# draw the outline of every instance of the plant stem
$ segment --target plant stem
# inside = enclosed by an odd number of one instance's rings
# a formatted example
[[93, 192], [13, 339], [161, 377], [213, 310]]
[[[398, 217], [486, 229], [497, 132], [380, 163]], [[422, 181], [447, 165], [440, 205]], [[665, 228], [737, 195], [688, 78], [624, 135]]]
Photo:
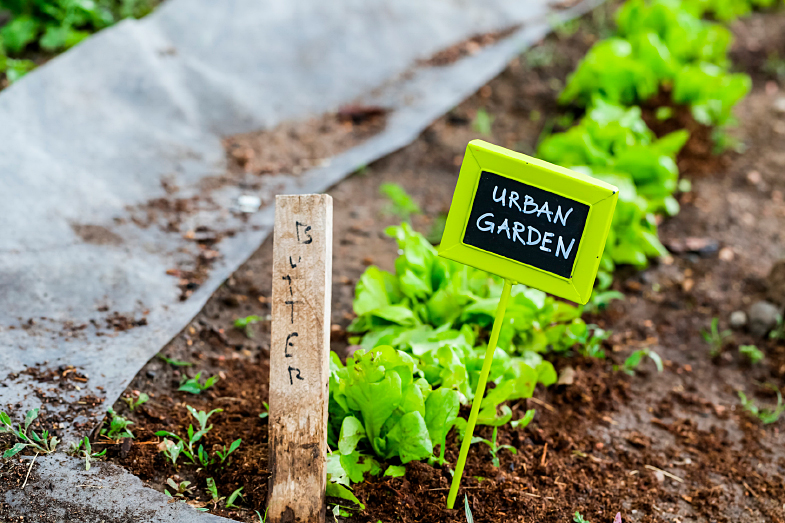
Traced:
[[36, 453], [32, 460], [27, 472], [24, 482], [20, 490], [24, 490], [25, 487], [29, 478], [30, 473], [37, 457], [39, 453]]
[[452, 509], [455, 503], [469, 449], [480, 408], [484, 395], [487, 380], [490, 370], [511, 291], [513, 282], [505, 278], [502, 294], [498, 305], [490, 338], [486, 352], [475, 395], [455, 470], [447, 501], [447, 508]]

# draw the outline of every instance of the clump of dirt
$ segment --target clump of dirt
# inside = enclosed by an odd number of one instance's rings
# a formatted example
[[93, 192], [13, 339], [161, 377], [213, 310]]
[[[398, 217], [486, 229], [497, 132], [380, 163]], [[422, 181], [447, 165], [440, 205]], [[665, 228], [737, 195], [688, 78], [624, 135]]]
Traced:
[[177, 278], [180, 291], [180, 300], [185, 301], [201, 286], [208, 277], [213, 264], [221, 257], [220, 253], [215, 247], [223, 238], [233, 236], [236, 232], [233, 228], [219, 233], [207, 226], [199, 226], [192, 230], [188, 231], [183, 235], [184, 239], [196, 243], [196, 254], [192, 257], [187, 258], [176, 268], [167, 270], [167, 274]]
[[236, 175], [246, 173], [258, 175], [287, 174], [299, 175], [306, 170], [324, 165], [331, 156], [358, 145], [384, 129], [386, 122], [386, 110], [376, 107], [362, 111], [353, 105], [354, 110], [350, 111], [346, 108], [335, 113], [330, 113], [305, 121], [283, 123], [271, 130], [236, 135], [223, 140], [230, 162], [229, 172]]
[[138, 327], [147, 325], [147, 319], [143, 317], [136, 319], [132, 316], [121, 314], [116, 311], [105, 319], [107, 328], [111, 329], [115, 332], [119, 332], [129, 330]]
[[72, 224], [71, 226], [73, 230], [84, 242], [99, 245], [119, 245], [123, 243], [123, 239], [119, 236], [104, 226], [87, 224]]

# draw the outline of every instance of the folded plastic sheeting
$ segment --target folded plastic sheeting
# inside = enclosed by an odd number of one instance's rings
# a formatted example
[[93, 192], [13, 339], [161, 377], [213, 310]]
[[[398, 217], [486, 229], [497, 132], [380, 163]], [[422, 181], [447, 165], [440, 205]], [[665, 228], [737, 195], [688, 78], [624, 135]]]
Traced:
[[[425, 127], [497, 74], [513, 56], [548, 32], [551, 19], [572, 17], [600, 2], [587, 0], [566, 11], [553, 11], [544, 0], [295, 0], [170, 0], [142, 21], [125, 21], [92, 37], [0, 93], [0, 375], [0, 408], [18, 403], [17, 411], [37, 405], [48, 392], [25, 369], [72, 365], [89, 380], [67, 402], [89, 395], [106, 399], [87, 413], [96, 417], [119, 396], [141, 366], [187, 324], [221, 282], [259, 247], [272, 228], [274, 194], [324, 191], [352, 171], [411, 142]], [[237, 211], [237, 197], [249, 191], [237, 185], [212, 185], [207, 201], [191, 200], [227, 170], [221, 136], [273, 127], [284, 121], [313, 117], [350, 102], [381, 105], [390, 109], [384, 130], [358, 146], [299, 176], [268, 176], [254, 193], [263, 203], [257, 212], [242, 217]], [[184, 231], [208, 230], [222, 238], [216, 247], [221, 256], [210, 264], [201, 283], [185, 301], [176, 270], [194, 268], [199, 252], [195, 243], [182, 235]], [[499, 42], [451, 64], [438, 67], [417, 66], [417, 62], [472, 35], [521, 26]], [[105, 490], [77, 489], [71, 503], [98, 504]], [[87, 419], [82, 414], [62, 430], [72, 438]], [[40, 458], [42, 476], [55, 470], [60, 458]], [[24, 512], [24, 497], [6, 494], [6, 500]], [[182, 221], [175, 229], [159, 226], [171, 216]], [[174, 206], [197, 202], [192, 212], [180, 213]], [[164, 514], [148, 520], [172, 521]]]

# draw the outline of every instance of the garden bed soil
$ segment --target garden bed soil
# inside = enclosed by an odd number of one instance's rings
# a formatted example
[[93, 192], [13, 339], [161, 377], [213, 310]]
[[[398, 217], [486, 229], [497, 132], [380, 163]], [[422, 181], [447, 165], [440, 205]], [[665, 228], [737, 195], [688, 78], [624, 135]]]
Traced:
[[[511, 405], [517, 418], [527, 408], [537, 408], [536, 420], [526, 429], [499, 428], [499, 442], [515, 446], [517, 455], [502, 450], [500, 468], [494, 468], [482, 443], [471, 448], [461, 495], [466, 494], [477, 522], [520, 521], [565, 522], [578, 510], [591, 522], [610, 522], [618, 510], [626, 521], [785, 522], [785, 459], [782, 421], [765, 427], [742, 411], [735, 391], [744, 390], [760, 404], [775, 401], [759, 383], [785, 384], [785, 343], [736, 331], [720, 356], [712, 359], [700, 333], [717, 316], [724, 329], [730, 314], [766, 297], [768, 271], [783, 254], [785, 170], [785, 114], [774, 109], [785, 96], [785, 86], [761, 72], [760, 58], [776, 49], [784, 53], [785, 15], [757, 14], [733, 26], [739, 37], [732, 54], [754, 78], [754, 91], [737, 109], [740, 125], [735, 134], [747, 147], [745, 154], [727, 153], [705, 170], [700, 152], [712, 146], [700, 132], [679, 159], [680, 166], [696, 165], [692, 192], [681, 194], [682, 213], [660, 225], [664, 243], [675, 246], [673, 255], [642, 272], [620, 269], [614, 287], [627, 296], [590, 320], [614, 332], [607, 345], [608, 359], [557, 358], [554, 362], [567, 383], [546, 389], [538, 387], [534, 398]], [[133, 472], [154, 489], [163, 490], [167, 478], [191, 480], [196, 489], [190, 503], [206, 507], [205, 478], [214, 477], [222, 497], [243, 486], [242, 509], [215, 508], [217, 514], [243, 521], [259, 521], [253, 511], [264, 512], [267, 492], [267, 420], [259, 417], [267, 397], [272, 241], [267, 241], [213, 296], [192, 323], [162, 351], [167, 357], [194, 363], [193, 367], [174, 367], [155, 357], [140, 371], [125, 394], [147, 392], [152, 399], [132, 413], [121, 400], [113, 408], [134, 421], [131, 445], [107, 444], [110, 459]], [[398, 247], [383, 229], [400, 221], [387, 213], [378, 187], [387, 181], [403, 185], [425, 212], [413, 218], [414, 228], [428, 234], [448, 209], [465, 145], [478, 135], [470, 123], [480, 107], [495, 117], [489, 141], [531, 154], [544, 128], [558, 127], [560, 113], [554, 100], [566, 77], [591, 44], [607, 32], [608, 6], [584, 18], [576, 34], [557, 33], [515, 61], [497, 78], [426, 130], [416, 142], [345, 180], [330, 191], [335, 203], [332, 333], [333, 350], [344, 356], [355, 283], [369, 264], [392, 270]], [[350, 519], [359, 522], [464, 522], [462, 509], [444, 509], [450, 478], [448, 471], [412, 462], [404, 478], [372, 478], [354, 489], [367, 508]], [[230, 466], [204, 471], [183, 463], [176, 470], [160, 455], [155, 431], [163, 429], [181, 433], [190, 422], [185, 403], [201, 410], [224, 409], [211, 418], [214, 428], [205, 439], [208, 448], [244, 439]], [[647, 361], [634, 377], [614, 370], [634, 349], [651, 347], [665, 359], [665, 371], [659, 375]], [[176, 391], [182, 376], [199, 372], [221, 376], [217, 385], [198, 396]], [[743, 362], [735, 347], [754, 342], [767, 357], [754, 368]], [[251, 158], [264, 157], [264, 142], [237, 138]], [[255, 314], [264, 319], [244, 331], [233, 328], [234, 319]], [[446, 455], [454, 464], [458, 447], [451, 434]], [[481, 426], [478, 434], [489, 438], [491, 429]], [[772, 39], [758, 40], [761, 26]]]

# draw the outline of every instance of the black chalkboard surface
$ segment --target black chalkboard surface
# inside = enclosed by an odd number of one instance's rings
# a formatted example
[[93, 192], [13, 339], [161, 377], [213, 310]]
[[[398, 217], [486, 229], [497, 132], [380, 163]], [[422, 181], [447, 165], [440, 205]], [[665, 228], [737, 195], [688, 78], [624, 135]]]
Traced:
[[570, 278], [584, 229], [590, 206], [554, 193], [485, 171], [482, 171], [463, 238], [463, 243], [540, 269], [565, 278]]

